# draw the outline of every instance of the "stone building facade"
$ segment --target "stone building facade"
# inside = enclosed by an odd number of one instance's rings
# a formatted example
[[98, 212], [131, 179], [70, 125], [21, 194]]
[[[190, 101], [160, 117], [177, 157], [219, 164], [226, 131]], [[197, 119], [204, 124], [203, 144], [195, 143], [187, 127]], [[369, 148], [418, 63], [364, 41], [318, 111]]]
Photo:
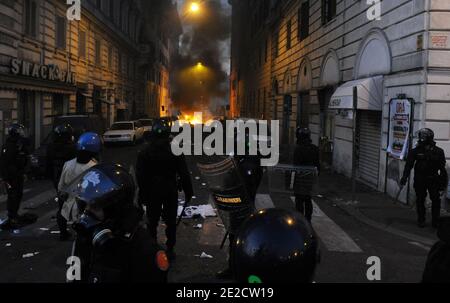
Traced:
[[[106, 127], [118, 120], [133, 119], [159, 111], [150, 109], [150, 98], [154, 98], [153, 105], [158, 108], [162, 102], [168, 102], [168, 82], [157, 82], [158, 77], [150, 76], [149, 67], [153, 66], [153, 74], [168, 74], [167, 68], [161, 63], [170, 60], [160, 55], [163, 48], [168, 52], [168, 30], [158, 24], [149, 25], [149, 21], [162, 20], [151, 16], [159, 16], [169, 11], [176, 11], [176, 7], [170, 1], [158, 11], [149, 7], [150, 2], [162, 1], [124, 0], [119, 1], [99, 0], [82, 0], [81, 21], [68, 21], [66, 14], [69, 7], [65, 1], [51, 0], [0, 0], [0, 133], [3, 141], [6, 126], [15, 120], [26, 126], [36, 148], [46, 138], [51, 129], [54, 117], [59, 115], [88, 113], [98, 115]], [[148, 86], [153, 86], [152, 94], [148, 94]]]
[[[337, 172], [351, 177], [354, 162], [357, 169], [357, 178], [375, 189], [395, 195], [398, 189], [397, 183], [403, 170], [404, 161], [390, 156], [387, 152], [390, 121], [389, 115], [390, 101], [396, 98], [410, 98], [413, 102], [413, 114], [412, 133], [423, 127], [430, 127], [435, 131], [438, 146], [442, 147], [450, 160], [450, 2], [445, 0], [393, 0], [380, 2], [356, 0], [230, 0], [233, 7], [231, 94], [231, 109], [234, 115], [280, 120], [282, 142], [286, 144], [293, 143], [297, 125], [312, 129], [314, 143], [320, 145], [322, 162]], [[356, 133], [354, 142], [352, 110], [340, 103], [343, 99], [351, 100], [352, 90], [356, 86], [358, 93]], [[399, 197], [404, 201], [412, 199], [413, 190], [412, 186]]]

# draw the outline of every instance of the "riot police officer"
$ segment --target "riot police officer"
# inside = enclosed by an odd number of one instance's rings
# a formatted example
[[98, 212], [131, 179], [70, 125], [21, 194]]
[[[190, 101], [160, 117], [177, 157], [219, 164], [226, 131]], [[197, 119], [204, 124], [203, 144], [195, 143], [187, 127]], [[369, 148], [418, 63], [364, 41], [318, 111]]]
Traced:
[[147, 206], [148, 227], [151, 235], [156, 241], [157, 235], [157, 229], [161, 216], [166, 223], [167, 249], [167, 254], [172, 261], [175, 257], [175, 253], [174, 249], [176, 242], [176, 226], [178, 207], [178, 186], [177, 188], [178, 175], [185, 195], [186, 203], [189, 203], [193, 195], [193, 189], [190, 176], [184, 156], [175, 156], [171, 151], [170, 128], [168, 124], [161, 120], [156, 120], [153, 125], [148, 144], [138, 155], [136, 167], [136, 175], [140, 193], [140, 203]]
[[243, 223], [237, 235], [233, 249], [233, 270], [236, 280], [241, 283], [309, 283], [313, 281], [316, 266], [320, 259], [318, 247], [318, 240], [310, 225], [303, 217], [296, 213], [281, 209], [259, 210]]
[[[256, 195], [264, 173], [261, 164], [261, 157], [258, 150], [256, 155], [252, 155], [250, 152], [251, 148], [251, 143], [249, 134], [245, 134], [245, 154], [239, 156], [237, 147], [238, 141], [235, 142], [235, 152], [234, 156], [238, 170], [245, 186], [246, 194], [252, 207], [249, 211], [253, 212], [256, 198]], [[229, 246], [228, 267], [220, 271], [215, 275], [219, 279], [231, 279], [234, 275], [232, 263], [235, 240], [236, 236], [233, 232], [229, 230], [228, 233]]]
[[73, 227], [77, 233], [77, 238], [74, 244], [73, 256], [80, 258], [81, 264], [81, 281], [93, 283], [137, 283], [147, 282], [162, 283], [167, 282], [167, 272], [169, 268], [169, 261], [164, 251], [160, 249], [149, 233], [140, 223], [143, 216], [142, 210], [135, 206], [133, 202], [135, 186], [132, 176], [122, 166], [115, 164], [99, 164], [86, 171], [76, 180], [76, 196], [78, 207], [82, 213], [81, 217], [75, 222]]
[[2, 229], [13, 229], [18, 228], [23, 224], [27, 224], [32, 223], [36, 219], [34, 215], [32, 219], [27, 215], [18, 216], [20, 215], [18, 213], [23, 194], [24, 176], [29, 154], [29, 142], [25, 134], [25, 129], [23, 125], [14, 123], [8, 128], [8, 136], [2, 149], [0, 163], [1, 161], [1, 172], [3, 180], [7, 189], [7, 193], [8, 197], [7, 202], [8, 219], [1, 226]]
[[[311, 131], [307, 128], [302, 128], [298, 127], [296, 132], [297, 140], [297, 144], [295, 149], [294, 154], [293, 164], [297, 166], [316, 166], [319, 172], [320, 170], [319, 149], [316, 145], [312, 144], [311, 135]], [[295, 202], [297, 211], [304, 215], [309, 222], [311, 222], [313, 210], [313, 207], [311, 195], [307, 193], [300, 194], [295, 194]]]
[[450, 283], [450, 217], [442, 217], [439, 221], [437, 235], [439, 240], [431, 249], [428, 256], [425, 269], [423, 275], [422, 283]]
[[70, 185], [73, 181], [85, 171], [93, 166], [97, 165], [97, 159], [102, 147], [102, 143], [99, 135], [95, 133], [83, 133], [80, 137], [77, 143], [76, 150], [76, 157], [65, 163], [63, 167], [58, 186], [59, 197], [58, 201], [59, 205], [59, 209], [57, 215], [57, 223], [60, 230], [60, 240], [64, 241], [70, 238], [70, 234], [67, 230], [67, 222], [76, 220], [79, 214], [74, 196], [64, 193], [65, 188]]
[[426, 215], [425, 202], [428, 192], [432, 202], [432, 225], [435, 229], [437, 227], [440, 214], [441, 203], [440, 194], [447, 186], [448, 178], [446, 168], [446, 160], [444, 152], [441, 148], [437, 147], [434, 138], [434, 134], [431, 129], [425, 128], [418, 131], [418, 143], [416, 147], [410, 151], [407, 160], [403, 175], [400, 182], [401, 186], [406, 185], [412, 169], [414, 166], [414, 186], [417, 198], [416, 205], [418, 216], [418, 226], [422, 228], [425, 227]]
[[68, 161], [76, 157], [76, 145], [74, 141], [73, 129], [69, 123], [59, 125], [54, 128], [53, 133], [52, 141], [49, 145], [47, 149], [47, 158], [48, 172], [53, 182], [56, 189], [58, 189], [58, 185], [63, 168], [64, 164]]

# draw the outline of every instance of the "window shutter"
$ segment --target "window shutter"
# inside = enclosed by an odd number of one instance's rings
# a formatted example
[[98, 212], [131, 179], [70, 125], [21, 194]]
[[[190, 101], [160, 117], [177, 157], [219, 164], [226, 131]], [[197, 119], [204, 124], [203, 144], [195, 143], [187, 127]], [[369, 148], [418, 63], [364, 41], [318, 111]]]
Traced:
[[79, 57], [86, 58], [86, 33], [87, 32], [81, 31], [79, 33], [79, 48], [78, 53], [79, 51]]
[[66, 47], [66, 19], [63, 17], [56, 16], [56, 47], [58, 48], [65, 49]]

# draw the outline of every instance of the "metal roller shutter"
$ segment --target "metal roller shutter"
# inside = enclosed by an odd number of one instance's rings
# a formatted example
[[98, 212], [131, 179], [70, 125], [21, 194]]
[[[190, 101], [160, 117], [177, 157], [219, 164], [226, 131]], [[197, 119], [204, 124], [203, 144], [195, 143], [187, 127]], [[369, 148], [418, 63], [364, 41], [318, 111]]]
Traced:
[[381, 142], [381, 135], [382, 113], [377, 111], [358, 111], [357, 147], [358, 155], [358, 178], [363, 182], [375, 188], [378, 188], [379, 176], [380, 146]]

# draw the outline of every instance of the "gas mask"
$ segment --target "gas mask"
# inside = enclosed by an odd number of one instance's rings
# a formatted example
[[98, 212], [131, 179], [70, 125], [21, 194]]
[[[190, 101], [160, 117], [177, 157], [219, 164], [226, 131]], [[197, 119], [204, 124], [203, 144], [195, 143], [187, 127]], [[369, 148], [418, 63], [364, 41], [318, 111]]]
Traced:
[[108, 227], [108, 224], [98, 219], [92, 214], [87, 211], [85, 211], [77, 222], [74, 223], [73, 227], [76, 232], [80, 235], [85, 237], [91, 241], [93, 247], [98, 248], [103, 248], [111, 244], [112, 240], [114, 239], [114, 235], [110, 227]]

